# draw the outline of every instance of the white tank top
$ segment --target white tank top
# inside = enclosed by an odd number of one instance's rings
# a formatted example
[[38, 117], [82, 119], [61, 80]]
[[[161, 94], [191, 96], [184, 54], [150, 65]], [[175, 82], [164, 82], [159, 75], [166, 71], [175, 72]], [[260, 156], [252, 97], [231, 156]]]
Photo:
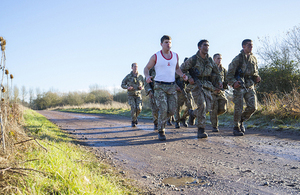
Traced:
[[154, 79], [155, 81], [170, 82], [174, 82], [175, 80], [176, 65], [178, 61], [178, 55], [174, 52], [170, 51], [171, 55], [171, 57], [170, 59], [166, 59], [163, 55], [161, 50], [155, 54], [156, 60], [155, 69], [156, 75]]

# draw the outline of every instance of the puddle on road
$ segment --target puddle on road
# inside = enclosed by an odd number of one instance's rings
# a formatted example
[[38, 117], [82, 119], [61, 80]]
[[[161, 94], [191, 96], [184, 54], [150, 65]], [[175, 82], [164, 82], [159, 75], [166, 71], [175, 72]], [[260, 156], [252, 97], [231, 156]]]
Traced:
[[92, 116], [77, 116], [74, 118], [85, 119], [93, 119], [100, 118], [98, 117], [94, 116], [96, 117]]
[[203, 180], [202, 180], [198, 178], [188, 177], [168, 177], [170, 178], [166, 178], [161, 181], [165, 184], [174, 185], [176, 187], [191, 185], [202, 185], [208, 182]]

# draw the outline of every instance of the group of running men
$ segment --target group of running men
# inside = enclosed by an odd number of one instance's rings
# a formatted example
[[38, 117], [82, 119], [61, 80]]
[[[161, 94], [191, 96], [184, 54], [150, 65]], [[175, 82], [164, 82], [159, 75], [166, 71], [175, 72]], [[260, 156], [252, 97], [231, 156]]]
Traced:
[[[171, 51], [171, 36], [164, 35], [161, 39], [161, 45], [162, 49], [153, 55], [144, 69], [145, 80], [137, 71], [138, 67], [137, 63], [132, 64], [132, 71], [123, 79], [121, 87], [128, 90], [128, 102], [131, 107], [132, 127], [135, 127], [138, 123], [137, 118], [142, 109], [142, 99], [141, 90], [145, 87], [146, 94], [149, 95], [152, 111], [154, 125], [154, 129], [158, 131], [158, 136], [159, 140], [166, 140], [165, 131], [165, 127], [171, 116], [175, 115], [175, 127], [180, 129], [180, 122], [183, 126], [194, 125], [195, 119], [197, 119], [197, 138], [208, 138], [205, 129], [206, 113], [209, 112], [213, 130], [213, 132], [219, 132], [217, 116], [226, 112], [227, 108], [227, 100], [224, 89], [228, 89], [228, 85], [233, 87], [234, 119], [233, 135], [238, 136], [243, 136], [245, 132], [244, 121], [248, 120], [257, 108], [257, 98], [254, 86], [259, 83], [261, 79], [258, 74], [257, 58], [252, 54], [253, 42], [249, 39], [245, 39], [242, 43], [242, 49], [238, 55], [232, 60], [228, 67], [228, 73], [221, 63], [222, 55], [218, 53], [213, 56], [213, 60], [208, 54], [209, 48], [209, 42], [206, 40], [199, 40], [197, 53], [191, 57], [185, 59], [183, 63], [179, 66], [179, 58], [177, 53]], [[184, 104], [187, 106], [182, 116], [179, 115]], [[244, 99], [246, 104], [245, 110], [243, 112], [243, 105]], [[189, 122], [186, 121], [189, 116]]]

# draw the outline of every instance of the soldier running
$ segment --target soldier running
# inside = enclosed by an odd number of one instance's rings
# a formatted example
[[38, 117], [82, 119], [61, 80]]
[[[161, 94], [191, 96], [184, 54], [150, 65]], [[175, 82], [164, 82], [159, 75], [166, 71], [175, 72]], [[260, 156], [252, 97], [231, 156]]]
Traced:
[[[262, 80], [258, 74], [258, 68], [257, 61], [256, 57], [252, 54], [253, 42], [249, 39], [245, 39], [242, 43], [242, 49], [239, 54], [235, 57], [229, 65], [228, 70], [228, 74], [227, 76], [229, 84], [233, 86], [234, 90], [233, 92], [234, 112], [234, 125], [233, 134], [236, 136], [243, 136], [245, 132], [245, 128], [243, 122], [249, 119], [252, 115], [257, 109], [257, 98], [256, 93], [254, 87], [255, 84], [260, 82]], [[245, 100], [247, 107], [243, 112], [243, 98]]]
[[[217, 91], [219, 92], [215, 91], [212, 94], [212, 99], [213, 97], [212, 104], [212, 109], [210, 113], [210, 120], [213, 128], [213, 132], [219, 132], [218, 123], [218, 116], [224, 114], [227, 110], [227, 100], [224, 89], [228, 89], [227, 78], [226, 79], [227, 74], [227, 70], [223, 67], [221, 62], [222, 58], [222, 55], [218, 53], [213, 56], [214, 63], [215, 62], [218, 67], [221, 76], [221, 80], [223, 84], [223, 90]], [[218, 87], [218, 79], [213, 76], [212, 78], [212, 82], [215, 87]]]
[[132, 127], [137, 127], [135, 126], [139, 123], [138, 122], [137, 118], [140, 113], [142, 109], [142, 100], [141, 89], [142, 91], [144, 85], [143, 82], [143, 76], [138, 73], [138, 67], [137, 63], [133, 63], [131, 66], [132, 70], [131, 73], [126, 76], [123, 80], [121, 86], [123, 89], [127, 89], [128, 99], [128, 103], [131, 107], [131, 111]]
[[175, 72], [186, 80], [187, 80], [187, 76], [183, 73], [179, 67], [178, 60], [178, 55], [174, 52], [171, 51], [171, 45], [172, 45], [170, 36], [164, 35], [161, 39], [161, 43], [162, 49], [153, 55], [151, 57], [148, 63], [144, 69], [144, 72], [146, 79], [147, 84], [152, 82], [152, 76], [149, 75], [149, 71], [153, 66], [155, 69], [156, 75], [154, 79], [155, 83], [154, 88], [154, 95], [156, 103], [159, 109], [158, 122], [158, 136], [159, 140], [166, 140], [165, 131], [165, 125], [169, 117], [175, 113], [177, 97], [176, 98], [175, 83]]

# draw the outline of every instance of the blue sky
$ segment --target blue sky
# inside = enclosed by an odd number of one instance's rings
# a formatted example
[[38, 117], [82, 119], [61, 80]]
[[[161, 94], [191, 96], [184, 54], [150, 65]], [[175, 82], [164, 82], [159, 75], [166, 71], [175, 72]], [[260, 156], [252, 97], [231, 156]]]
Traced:
[[210, 56], [217, 52], [223, 54], [223, 66], [227, 68], [232, 59], [241, 51], [241, 41], [246, 38], [254, 40], [254, 54], [259, 44], [258, 37], [270, 36], [271, 38], [283, 35], [286, 31], [299, 24], [300, 12], [299, 13], [300, 1], [296, 0], [262, 0], [242, 1], [238, 0], [216, 1], [187, 0], [183, 1], [175, 0], [148, 1], [136, 0], [119, 1], [89, 0], [53, 0], [49, 1], [29, 0], [1, 0], [0, 25], [0, 35], [7, 39], [6, 54], [6, 65], [8, 69], [14, 76], [13, 85], [34, 89], [38, 88], [42, 91], [54, 90], [62, 92], [89, 90], [89, 86], [97, 84], [104, 89], [120, 88], [122, 79], [131, 71], [131, 64], [134, 62], [138, 63], [138, 71], [143, 74], [143, 69], [152, 55], [161, 49], [160, 42], [161, 35], [171, 35], [173, 44], [172, 50], [179, 54], [180, 64], [185, 57], [189, 57], [195, 54], [197, 50], [197, 44], [200, 39], [207, 39], [210, 43]]

